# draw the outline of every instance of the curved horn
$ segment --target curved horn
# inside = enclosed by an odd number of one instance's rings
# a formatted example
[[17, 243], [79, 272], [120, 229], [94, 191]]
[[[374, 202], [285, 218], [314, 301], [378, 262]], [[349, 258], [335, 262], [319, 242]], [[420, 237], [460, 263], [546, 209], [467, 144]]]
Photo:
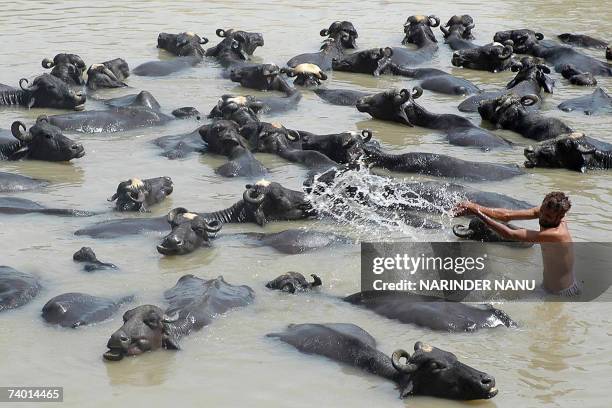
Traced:
[[449, 30], [443, 26], [440, 26], [440, 29], [443, 33], [444, 37], [448, 37], [450, 34]]
[[410, 357], [410, 354], [406, 351], [402, 349], [394, 351], [391, 358], [393, 367], [399, 372], [408, 374], [412, 373], [416, 371], [418, 367], [416, 364], [408, 363], [401, 363], [401, 358], [406, 358], [407, 361]]
[[454, 225], [452, 229], [454, 234], [458, 237], [463, 238], [470, 238], [474, 233], [474, 231], [464, 225], [460, 224], [456, 225]]
[[143, 191], [141, 190], [139, 190], [135, 198], [134, 196], [134, 192], [132, 191], [128, 192], [128, 194], [127, 194], [130, 199], [131, 200], [137, 203], [142, 203], [145, 201], [146, 197]]
[[423, 93], [423, 89], [419, 86], [414, 86], [411, 93], [411, 97], [414, 99], [418, 99]]
[[201, 37], [200, 42], [198, 42], [202, 45], [207, 44], [209, 41], [209, 39], [205, 37]]
[[524, 106], [531, 106], [539, 102], [539, 98], [540, 99], [537, 95], [533, 94], [527, 94], [529, 95], [524, 95], [520, 100], [521, 104]]
[[11, 131], [13, 136], [17, 139], [23, 142], [27, 142], [31, 140], [32, 136], [28, 133], [24, 133], [27, 129], [26, 125], [23, 122], [19, 121], [15, 121], [11, 126]]
[[368, 143], [366, 142], [370, 141], [373, 135], [373, 134], [372, 130], [368, 129], [365, 129], [361, 131], [361, 135], [362, 141]]
[[53, 60], [49, 58], [44, 58], [41, 64], [43, 68], [49, 69], [53, 67], [54, 67], [55, 64]]
[[215, 32], [217, 36], [222, 38], [226, 37], [226, 33], [227, 34], [225, 30], [223, 29], [217, 29]]
[[310, 286], [312, 287], [321, 286], [322, 284], [322, 280], [316, 274], [312, 274], [310, 275], [313, 279], [313, 281]]
[[[29, 80], [26, 78], [21, 78], [19, 81], [19, 85], [22, 90], [28, 90], [27, 86], [29, 83]], [[24, 82], [26, 85], [26, 86], [24, 86]]]
[[205, 230], [210, 233], [215, 233], [219, 232], [222, 228], [222, 223], [217, 220], [212, 219], [214, 220], [205, 220]]
[[300, 139], [300, 136], [298, 132], [291, 130], [290, 129], [287, 133], [287, 139], [291, 141], [296, 141]]
[[430, 27], [438, 27], [440, 24], [440, 18], [434, 15], [430, 15], [428, 18], [428, 22]]
[[329, 35], [329, 30], [327, 29], [322, 29], [320, 32], [320, 36], [324, 37]]
[[243, 200], [248, 203], [256, 205], [260, 205], [264, 200], [265, 199], [265, 195], [264, 193], [260, 193], [255, 197], [250, 196], [252, 191], [253, 191], [253, 187], [249, 187], [251, 188], [247, 188], [243, 194]]
[[319, 79], [322, 80], [327, 80], [328, 78], [328, 77], [323, 71], [319, 71], [318, 74]]
[[542, 40], [544, 39], [544, 35], [541, 33], [535, 33], [535, 36], [537, 40]]
[[182, 207], [178, 207], [176, 208], [171, 210], [167, 215], [167, 220], [170, 224], [174, 223], [175, 220], [178, 215], [183, 214], [188, 212], [187, 208]]
[[468, 24], [465, 28], [466, 31], [470, 31], [475, 28], [475, 23], [471, 22], [473, 23]]
[[500, 54], [500, 58], [503, 59], [507, 59], [511, 57], [513, 53], [513, 47], [510, 45], [505, 45], [504, 48], [504, 52]]
[[107, 199], [108, 202], [112, 202], [116, 200], [118, 198], [118, 194], [116, 192], [114, 195]]

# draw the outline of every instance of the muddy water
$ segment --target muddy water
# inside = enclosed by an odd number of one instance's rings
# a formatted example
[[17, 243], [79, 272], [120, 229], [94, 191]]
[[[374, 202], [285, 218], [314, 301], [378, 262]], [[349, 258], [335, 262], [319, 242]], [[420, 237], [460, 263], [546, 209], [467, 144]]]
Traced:
[[[154, 250], [158, 235], [99, 241], [74, 236], [73, 231], [95, 220], [31, 216], [0, 216], [0, 263], [41, 276], [45, 288], [37, 299], [22, 308], [0, 316], [0, 385], [53, 385], [65, 387], [65, 406], [247, 406], [251, 407], [310, 406], [457, 406], [454, 402], [420, 397], [402, 403], [392, 384], [321, 359], [308, 357], [262, 336], [293, 322], [354, 322], [374, 334], [385, 352], [423, 340], [456, 353], [462, 360], [496, 376], [500, 393], [495, 399], [470, 406], [607, 406], [609, 402], [611, 304], [506, 304], [502, 307], [522, 324], [520, 330], [492, 330], [475, 334], [441, 334], [402, 325], [347, 306], [334, 298], [359, 290], [359, 249], [355, 246], [305, 255], [280, 255], [270, 249], [249, 247], [243, 240], [227, 238], [216, 242], [214, 248], [176, 259], [164, 259]], [[496, 30], [529, 27], [550, 35], [570, 31], [611, 39], [612, 10], [602, 1], [536, 1], [436, 2], [424, 7], [421, 2], [389, 1], [353, 2], [140, 1], [122, 2], [111, 0], [99, 4], [90, 2], [20, 1], [2, 4], [0, 83], [12, 84], [41, 72], [40, 60], [60, 52], [75, 52], [89, 64], [123, 56], [132, 67], [146, 61], [169, 57], [155, 48], [158, 31], [194, 31], [215, 41], [214, 29], [231, 27], [263, 32], [266, 46], [256, 51], [257, 61], [282, 63], [294, 55], [319, 48], [319, 31], [337, 18], [351, 20], [358, 29], [360, 48], [400, 44], [404, 20], [411, 14], [438, 14], [444, 21], [454, 14], [470, 13], [476, 21], [476, 43], [488, 43]], [[246, 180], [218, 178], [213, 171], [223, 160], [203, 155], [173, 162], [159, 156], [159, 150], [149, 142], [159, 136], [193, 131], [199, 124], [181, 120], [164, 127], [113, 134], [75, 135], [88, 151], [84, 158], [69, 164], [29, 162], [0, 163], [0, 170], [48, 179], [53, 185], [40, 191], [18, 194], [51, 206], [80, 208], [103, 212], [96, 220], [114, 218], [106, 201], [119, 181], [132, 177], [170, 176], [175, 181], [175, 193], [152, 213], [158, 216], [178, 205], [199, 211], [223, 208], [240, 198]], [[121, 324], [121, 318], [77, 330], [62, 330], [44, 325], [38, 313], [49, 297], [71, 290], [110, 296], [136, 294], [136, 303], [160, 303], [161, 293], [186, 272], [209, 278], [222, 274], [230, 283], [251, 285], [258, 293], [254, 306], [228, 314], [201, 332], [184, 340], [182, 352], [158, 352], [108, 365], [100, 359], [109, 334]], [[442, 152], [467, 159], [522, 163], [521, 146], [511, 152], [490, 153], [450, 146], [435, 132], [374, 121], [354, 109], [327, 105], [306, 91], [298, 109], [275, 118], [289, 127], [321, 133], [370, 127], [388, 150]], [[580, 174], [559, 170], [529, 170], [527, 175], [500, 183], [485, 183], [479, 187], [536, 203], [552, 189], [567, 191], [574, 202], [569, 218], [572, 232], [579, 241], [609, 240], [612, 229], [611, 209], [612, 185], [607, 172]], [[220, 69], [211, 61], [168, 78], [129, 77], [131, 89], [100, 92], [99, 97], [112, 97], [143, 89], [151, 91], [167, 111], [189, 104], [207, 112], [221, 94], [248, 92], [220, 78]], [[610, 117], [563, 113], [555, 108], [560, 102], [592, 91], [570, 86], [555, 74], [559, 86], [543, 107], [549, 115], [562, 118], [576, 128], [611, 143]], [[338, 229], [355, 238], [450, 239], [449, 229], [433, 234], [416, 230], [363, 228], [356, 224], [337, 227], [319, 222], [267, 225], [265, 232], [300, 226], [321, 230]], [[264, 282], [287, 270], [319, 274], [325, 283], [321, 295], [287, 296], [263, 290]], [[450, 64], [451, 51], [443, 43], [432, 65], [465, 77], [486, 88], [502, 87], [513, 76], [510, 72], [495, 74], [453, 68]], [[386, 77], [378, 79], [362, 75], [332, 74], [327, 86], [373, 90], [412, 85], [408, 80]], [[92, 246], [101, 259], [120, 265], [120, 271], [86, 274], [71, 261], [71, 254], [83, 245]], [[260, 158], [271, 170], [270, 178], [294, 189], [300, 186], [307, 172], [278, 158], [264, 155]], [[420, 102], [435, 112], [454, 112], [460, 98], [425, 93]], [[8, 129], [14, 119], [30, 123], [45, 110], [0, 109], [0, 128]], [[510, 272], [521, 273], [524, 262], [538, 262], [538, 250], [507, 251]], [[225, 227], [224, 233], [261, 229], [253, 225]], [[526, 141], [512, 133], [500, 132], [523, 146]], [[612, 91], [612, 80], [598, 78], [601, 85]], [[601, 58], [603, 51], [586, 51]]]

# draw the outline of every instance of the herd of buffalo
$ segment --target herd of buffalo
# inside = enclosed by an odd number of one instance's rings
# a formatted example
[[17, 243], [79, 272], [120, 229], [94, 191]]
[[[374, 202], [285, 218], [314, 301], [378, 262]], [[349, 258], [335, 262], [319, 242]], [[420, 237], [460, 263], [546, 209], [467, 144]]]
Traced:
[[[409, 225], [430, 230], [443, 227], [429, 215], [448, 211], [459, 197], [488, 206], [519, 209], [533, 206], [514, 198], [465, 186], [457, 182], [499, 181], [525, 174], [517, 165], [465, 160], [447, 155], [419, 152], [395, 154], [384, 151], [369, 130], [320, 135], [264, 121], [260, 118], [296, 108], [304, 92], [312, 92], [327, 103], [352, 107], [377, 119], [433, 129], [453, 145], [471, 147], [484, 151], [516, 148], [512, 142], [458, 114], [439, 114], [416, 103], [427, 91], [467, 97], [458, 106], [459, 112], [477, 112], [496, 129], [508, 129], [538, 143], [524, 149], [525, 168], [544, 167], [583, 171], [612, 168], [612, 146], [539, 111], [543, 97], [554, 90], [553, 69], [574, 86], [597, 86], [596, 76], [612, 76], [612, 65], [582, 53], [579, 47], [600, 48], [607, 59], [612, 59], [608, 43], [583, 35], [564, 33], [555, 40], [545, 40], [542, 34], [526, 29], [496, 32], [492, 43], [481, 45], [472, 42], [475, 25], [470, 15], [454, 16], [442, 27], [439, 17], [415, 15], [406, 19], [402, 46], [357, 50], [357, 30], [349, 21], [337, 21], [319, 33], [324, 39], [320, 51], [293, 56], [284, 66], [250, 63], [251, 55], [265, 43], [262, 34], [230, 29], [218, 29], [219, 44], [205, 50], [208, 39], [190, 32], [159, 34], [157, 46], [175, 56], [171, 59], [147, 62], [131, 70], [125, 60], [119, 58], [89, 66], [76, 54], [60, 54], [41, 62], [48, 71], [31, 80], [21, 79], [18, 88], [0, 84], [0, 105], [75, 110], [69, 113], [38, 117], [35, 123], [14, 122], [9, 130], [0, 130], [0, 160], [68, 161], [85, 157], [86, 149], [63, 132], [115, 132], [162, 125], [174, 120], [202, 121], [203, 115], [192, 107], [180, 107], [167, 114], [149, 91], [106, 100], [96, 98], [97, 89], [127, 87], [128, 76], [168, 76], [213, 58], [221, 64], [221, 76], [251, 89], [270, 91], [268, 97], [223, 94], [207, 116], [209, 120], [191, 133], [160, 137], [153, 142], [167, 159], [179, 159], [195, 153], [219, 154], [228, 160], [215, 171], [219, 176], [257, 179], [230, 208], [196, 212], [178, 206], [163, 217], [112, 219], [85, 226], [74, 234], [105, 239], [152, 231], [166, 234], [156, 247], [163, 256], [183, 255], [211, 245], [226, 223], [255, 223], [261, 226], [275, 220], [288, 221], [327, 217], [311, 201], [342, 174], [367, 166], [447, 178], [442, 181], [403, 182], [389, 177], [381, 194], [396, 199], [387, 207], [347, 184], [345, 196], [372, 207], [372, 211], [396, 214]], [[497, 394], [494, 377], [461, 363], [454, 354], [417, 341], [412, 354], [400, 348], [389, 356], [377, 349], [374, 337], [354, 324], [295, 324], [278, 333], [269, 334], [305, 353], [321, 355], [396, 382], [401, 396], [426, 395], [463, 400], [489, 398]], [[104, 358], [112, 361], [158, 349], [178, 349], [181, 338], [208, 325], [228, 310], [253, 304], [255, 293], [250, 287], [229, 284], [221, 277], [207, 280], [187, 274], [164, 293], [166, 306], [142, 305], [125, 312], [122, 326], [110, 336]], [[341, 300], [399, 322], [444, 331], [470, 331], [501, 326], [516, 327], [516, 323], [503, 311], [488, 305], [475, 305], [410, 294], [358, 292]], [[41, 310], [45, 322], [72, 328], [107, 320], [133, 298], [109, 299], [81, 293], [65, 293], [50, 299]], [[146, 212], [174, 192], [170, 177], [122, 180], [109, 200], [117, 211]], [[344, 236], [308, 230], [290, 229], [275, 233], [243, 233], [243, 238], [288, 254], [353, 243]], [[517, 75], [503, 89], [483, 91], [472, 82], [437, 69], [417, 67], [430, 61], [440, 48], [432, 28], [441, 29], [447, 47], [453, 48], [453, 66], [497, 72], [511, 69]], [[330, 70], [375, 75], [395, 75], [419, 80], [419, 87], [372, 93], [323, 87]], [[22, 306], [37, 296], [41, 287], [37, 277], [0, 265], [0, 312]], [[257, 153], [275, 154], [310, 170], [302, 192], [265, 180], [268, 170], [256, 157]], [[13, 196], [0, 197], [0, 213], [90, 217], [94, 212], [48, 207]], [[599, 87], [592, 94], [563, 102], [558, 108], [592, 115], [612, 113], [612, 98]], [[307, 292], [321, 285], [321, 279], [314, 275], [311, 283], [300, 273], [290, 272], [270, 281], [265, 287], [290, 293]], [[17, 192], [45, 187], [46, 181], [0, 171], [0, 192]], [[453, 231], [459, 238], [495, 242], [505, 241], [475, 218], [468, 226], [456, 225]], [[73, 256], [88, 271], [118, 267], [98, 260], [91, 248], [84, 247]], [[88, 97], [105, 106], [99, 110], [85, 110]]]

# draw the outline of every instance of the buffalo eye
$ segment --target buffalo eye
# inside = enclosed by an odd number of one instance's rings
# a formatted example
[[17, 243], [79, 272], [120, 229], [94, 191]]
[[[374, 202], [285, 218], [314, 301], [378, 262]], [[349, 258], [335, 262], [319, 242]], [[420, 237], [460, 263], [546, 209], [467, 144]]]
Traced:
[[444, 366], [443, 365], [435, 361], [430, 363], [430, 369], [434, 372], [436, 372], [444, 368]]
[[154, 329], [158, 328], [160, 324], [160, 320], [158, 315], [154, 313], [150, 314], [144, 318], [144, 323], [151, 328]]
[[53, 136], [49, 134], [46, 134], [45, 137], [47, 139], [53, 139]]

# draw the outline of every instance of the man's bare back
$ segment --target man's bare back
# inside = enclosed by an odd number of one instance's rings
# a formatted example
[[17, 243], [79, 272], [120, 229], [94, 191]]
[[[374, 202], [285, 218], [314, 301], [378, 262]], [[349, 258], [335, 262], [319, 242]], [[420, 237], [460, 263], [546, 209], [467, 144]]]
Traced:
[[[549, 293], [563, 295], [573, 295], [579, 292], [573, 271], [574, 261], [574, 254], [572, 238], [567, 225], [565, 214], [571, 206], [566, 196], [558, 191], [547, 195], [541, 206], [523, 210], [511, 210], [500, 208], [489, 208], [470, 202], [464, 202], [457, 205], [453, 211], [455, 217], [470, 214], [478, 216], [492, 229], [505, 238], [518, 241], [539, 243], [542, 251], [543, 267], [543, 288]], [[539, 219], [540, 230], [536, 231], [522, 228], [512, 229], [496, 220], [506, 221]]]

